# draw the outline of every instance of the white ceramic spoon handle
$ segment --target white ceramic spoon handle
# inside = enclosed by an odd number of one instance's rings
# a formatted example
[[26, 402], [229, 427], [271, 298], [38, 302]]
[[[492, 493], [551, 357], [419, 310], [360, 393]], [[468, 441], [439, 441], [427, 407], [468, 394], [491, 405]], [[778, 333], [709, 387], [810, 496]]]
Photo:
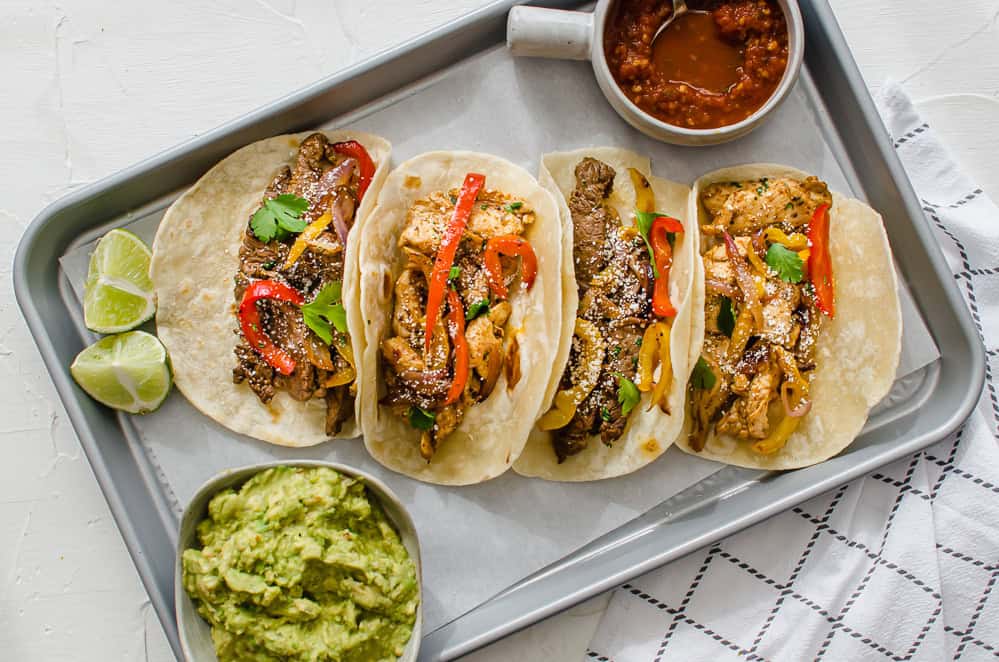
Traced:
[[593, 35], [593, 14], [589, 12], [566, 11], [528, 6], [515, 6], [509, 11], [507, 27], [507, 45], [514, 56], [544, 57], [562, 59], [586, 60], [590, 58]]

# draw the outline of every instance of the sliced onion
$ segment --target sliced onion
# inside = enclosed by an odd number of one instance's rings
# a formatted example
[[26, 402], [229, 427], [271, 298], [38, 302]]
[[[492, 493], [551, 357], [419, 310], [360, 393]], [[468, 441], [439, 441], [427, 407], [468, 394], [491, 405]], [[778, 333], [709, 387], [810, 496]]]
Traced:
[[786, 416], [793, 418], [799, 418], [805, 416], [810, 410], [813, 402], [809, 399], [802, 400], [797, 407], [792, 408], [789, 403], [788, 394], [789, 388], [784, 388], [789, 385], [785, 383], [781, 388], [781, 398]]
[[760, 228], [752, 237], [752, 244], [756, 251], [758, 257], [762, 259], [765, 258], [767, 250], [765, 240], [764, 229]]
[[347, 191], [339, 191], [337, 194], [332, 206], [332, 222], [343, 247], [346, 248], [349, 229], [346, 223], [346, 219], [353, 216], [355, 204], [354, 199]]
[[762, 306], [753, 276], [750, 272], [748, 263], [741, 255], [736, 244], [730, 234], [724, 233], [724, 239], [729, 259], [733, 266], [738, 284], [743, 293], [743, 300], [753, 317], [756, 329], [763, 329]]
[[716, 279], [709, 279], [705, 279], [705, 285], [708, 290], [724, 295], [733, 300], [741, 300], [741, 293], [735, 286]]
[[323, 173], [321, 180], [324, 189], [330, 190], [338, 188], [342, 186], [349, 186], [352, 177], [357, 169], [357, 161], [352, 158], [347, 158], [335, 167]]

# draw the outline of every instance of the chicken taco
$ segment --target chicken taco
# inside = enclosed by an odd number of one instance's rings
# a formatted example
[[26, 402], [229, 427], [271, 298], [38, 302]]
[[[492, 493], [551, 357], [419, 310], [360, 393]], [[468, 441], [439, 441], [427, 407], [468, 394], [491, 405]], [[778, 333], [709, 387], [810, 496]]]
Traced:
[[689, 370], [689, 344], [696, 303], [693, 299], [698, 235], [685, 227], [689, 188], [651, 176], [649, 159], [615, 148], [596, 148], [543, 156], [541, 182], [555, 193], [561, 204], [564, 231], [563, 262], [563, 320], [555, 369], [546, 391], [545, 408], [515, 469], [521, 474], [555, 480], [576, 481], [608, 478], [635, 471], [661, 455], [681, 431], [684, 411], [683, 402]]
[[247, 146], [218, 163], [168, 209], [154, 240], [151, 274], [158, 298], [157, 333], [170, 353], [176, 385], [195, 407], [229, 429], [272, 443], [289, 446], [309, 446], [333, 437], [354, 437], [360, 433], [354, 409], [357, 387], [355, 360], [357, 331], [347, 318], [346, 303], [357, 296], [357, 244], [362, 219], [370, 208], [386, 175], [391, 145], [381, 137], [355, 132], [331, 131], [273, 137]]
[[887, 237], [879, 214], [863, 203], [832, 193], [820, 179], [783, 166], [751, 165], [714, 172], [695, 183], [689, 216], [701, 224], [705, 303], [696, 342], [703, 343], [689, 384], [689, 425], [677, 444], [689, 453], [735, 465], [771, 469], [789, 469], [817, 463], [837, 454], [859, 434], [871, 407], [887, 394], [893, 381], [901, 350], [901, 318], [896, 278]]
[[468, 485], [503, 473], [519, 455], [539, 410], [556, 351], [561, 324], [560, 254], [561, 230], [556, 201], [526, 171], [500, 158], [471, 152], [436, 152], [420, 155], [397, 167], [388, 177], [360, 244], [361, 288], [355, 311], [357, 326], [365, 329], [360, 363], [362, 420], [366, 445], [374, 458], [391, 469], [427, 482]]

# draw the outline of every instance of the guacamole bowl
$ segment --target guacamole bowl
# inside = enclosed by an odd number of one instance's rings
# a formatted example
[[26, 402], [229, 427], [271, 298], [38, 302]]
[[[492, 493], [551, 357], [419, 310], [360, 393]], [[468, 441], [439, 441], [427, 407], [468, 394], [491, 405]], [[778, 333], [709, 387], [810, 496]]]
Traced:
[[[411, 662], [417, 659], [422, 633], [422, 592], [420, 550], [414, 523], [396, 495], [383, 483], [369, 474], [351, 467], [331, 462], [302, 460], [262, 463], [226, 471], [208, 480], [196, 493], [184, 511], [180, 526], [175, 567], [175, 594], [176, 618], [182, 647], [188, 662], [217, 662], [218, 658], [211, 634], [211, 626], [198, 612], [194, 602], [184, 587], [183, 568], [183, 555], [185, 550], [199, 548], [197, 525], [208, 517], [209, 504], [215, 496], [230, 488], [238, 491], [250, 479], [266, 470], [280, 467], [297, 468], [329, 468], [344, 476], [359, 479], [367, 487], [366, 496], [380, 503], [385, 516], [381, 521], [383, 531], [385, 518], [398, 533], [400, 541], [414, 566], [418, 601], [411, 634], [402, 654], [398, 659], [403, 662]], [[393, 543], [397, 554], [402, 554], [397, 543]], [[277, 476], [288, 475], [277, 472]]]

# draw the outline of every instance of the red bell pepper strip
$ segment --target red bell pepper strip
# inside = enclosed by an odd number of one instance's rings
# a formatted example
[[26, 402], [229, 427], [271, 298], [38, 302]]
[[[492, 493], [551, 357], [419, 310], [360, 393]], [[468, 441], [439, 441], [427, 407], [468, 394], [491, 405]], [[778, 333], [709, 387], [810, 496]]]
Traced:
[[304, 298], [299, 292], [285, 284], [270, 280], [260, 280], [252, 283], [246, 289], [238, 310], [238, 316], [243, 335], [249, 345], [271, 366], [283, 375], [289, 375], [295, 370], [296, 362], [287, 352], [276, 345], [262, 330], [259, 311], [256, 305], [257, 301], [264, 299], [274, 299], [300, 305], [304, 304]]
[[654, 283], [652, 306], [654, 314], [659, 317], [673, 317], [677, 314], [669, 295], [669, 275], [672, 263], [672, 248], [668, 239], [667, 233], [681, 233], [685, 230], [679, 220], [669, 217], [660, 215], [655, 218], [649, 231], [649, 242], [652, 248], [657, 272]]
[[376, 168], [374, 163], [366, 149], [357, 141], [351, 140], [333, 144], [334, 151], [357, 160], [359, 170], [358, 193], [358, 203], [362, 199], [373, 178]]
[[504, 281], [500, 255], [517, 256], [521, 258], [523, 271], [522, 280], [528, 291], [533, 285], [537, 271], [537, 258], [529, 242], [525, 239], [516, 235], [504, 235], [489, 239], [486, 245], [484, 257], [484, 264], [490, 289], [498, 299], [507, 299], [508, 289]]
[[831, 257], [829, 247], [829, 204], [822, 204], [815, 211], [811, 220], [808, 232], [808, 237], [811, 251], [809, 256], [808, 273], [815, 293], [816, 305], [821, 311], [831, 318], [835, 316], [834, 289], [834, 280]]
[[458, 197], [452, 218], [444, 232], [431, 273], [428, 284], [425, 335], [425, 353], [429, 353], [434, 328], [438, 320], [450, 270], [477, 196], [485, 182], [485, 175], [470, 173], [467, 174]]
[[463, 393], [469, 376], [469, 350], [465, 334], [465, 312], [460, 298], [456, 291], [448, 289], [448, 305], [447, 326], [454, 350], [454, 375], [445, 400], [443, 404], [446, 406], [457, 402]]

